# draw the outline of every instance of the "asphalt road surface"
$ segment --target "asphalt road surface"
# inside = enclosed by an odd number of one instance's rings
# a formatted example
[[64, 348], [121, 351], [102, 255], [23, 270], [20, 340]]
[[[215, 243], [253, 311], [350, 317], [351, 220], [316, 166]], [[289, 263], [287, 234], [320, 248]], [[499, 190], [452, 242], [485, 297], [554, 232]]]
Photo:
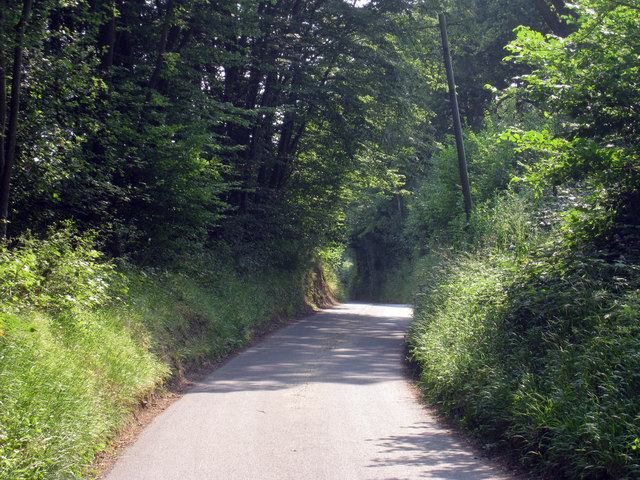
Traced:
[[399, 305], [346, 304], [313, 315], [277, 332], [258, 345], [247, 350], [220, 368], [157, 417], [132, 446], [125, 450], [106, 480], [261, 480], [442, 479], [511, 479], [479, 458], [440, 426], [421, 404], [405, 375], [402, 361], [403, 341], [411, 315], [410, 307]]

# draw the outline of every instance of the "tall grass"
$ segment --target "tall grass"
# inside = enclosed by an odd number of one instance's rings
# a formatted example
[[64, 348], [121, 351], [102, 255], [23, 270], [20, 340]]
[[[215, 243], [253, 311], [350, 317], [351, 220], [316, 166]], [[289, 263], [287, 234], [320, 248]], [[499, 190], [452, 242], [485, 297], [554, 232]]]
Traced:
[[554, 229], [540, 227], [535, 233], [540, 216], [528, 215], [521, 198], [502, 197], [500, 209], [486, 208], [473, 242], [462, 248], [436, 248], [423, 260], [421, 286], [416, 297], [415, 318], [411, 333], [413, 355], [419, 363], [426, 396], [480, 438], [488, 450], [509, 451], [530, 469], [554, 478], [615, 479], [640, 477], [640, 270], [635, 260], [596, 249], [590, 244], [578, 244], [568, 236], [563, 222]]
[[117, 268], [94, 250], [91, 236], [79, 236], [69, 226], [51, 234], [48, 240], [24, 239], [18, 244], [0, 249], [0, 293], [3, 310], [0, 319], [0, 480], [87, 478], [96, 453], [104, 449], [113, 435], [129, 421], [133, 409], [147, 396], [172, 376], [213, 363], [246, 344], [267, 327], [268, 322], [275, 317], [293, 316], [310, 308], [319, 274], [309, 267], [286, 271], [273, 270], [240, 275], [229, 265], [213, 258], [190, 260], [178, 271], [139, 270], [124, 266]]

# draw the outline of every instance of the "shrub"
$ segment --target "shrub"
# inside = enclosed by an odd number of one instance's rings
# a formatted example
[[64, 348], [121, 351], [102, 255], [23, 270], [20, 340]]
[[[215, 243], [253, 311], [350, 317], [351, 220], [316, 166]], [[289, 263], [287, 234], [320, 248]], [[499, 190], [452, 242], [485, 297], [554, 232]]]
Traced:
[[423, 260], [421, 286], [416, 299], [415, 318], [411, 333], [413, 354], [421, 366], [423, 386], [428, 397], [482, 439], [487, 449], [509, 450], [530, 468], [555, 478], [634, 478], [640, 475], [640, 453], [638, 443], [640, 373], [640, 326], [637, 320], [640, 314], [640, 268], [622, 255], [594, 249], [591, 243], [581, 243], [574, 237], [564, 235], [566, 223], [536, 234], [525, 234], [519, 213], [523, 207], [506, 194], [495, 205], [506, 202], [512, 207], [501, 206], [502, 217], [489, 208], [476, 231], [476, 249], [436, 249]]
[[115, 292], [111, 288], [117, 286], [124, 288], [124, 284], [118, 284], [113, 264], [105, 260], [100, 252], [95, 249], [95, 237], [91, 232], [81, 235], [69, 224], [64, 224], [60, 229], [52, 230], [45, 241], [29, 235], [19, 238], [10, 248], [6, 245], [0, 245], [0, 298], [5, 307], [14, 312], [27, 308], [43, 308], [57, 313], [87, 309], [106, 303]]

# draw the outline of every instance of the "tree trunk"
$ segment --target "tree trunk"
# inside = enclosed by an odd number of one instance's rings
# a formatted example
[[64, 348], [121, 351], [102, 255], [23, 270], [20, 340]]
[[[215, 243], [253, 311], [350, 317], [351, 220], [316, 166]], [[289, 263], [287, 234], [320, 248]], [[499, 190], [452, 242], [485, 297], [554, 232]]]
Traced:
[[2, 147], [5, 148], [5, 158], [0, 183], [0, 239], [5, 239], [7, 235], [8, 212], [10, 183], [13, 166], [15, 162], [15, 152], [16, 148], [21, 81], [24, 39], [26, 26], [31, 12], [32, 0], [25, 0], [23, 4], [23, 8], [20, 20], [16, 28], [16, 38], [14, 52], [12, 82], [8, 124]]
[[106, 73], [106, 77], [109, 78], [111, 69], [113, 65], [114, 61], [115, 33], [116, 33], [116, 7], [115, 2], [109, 2], [108, 7], [103, 7], [101, 1], [97, 0], [92, 0], [91, 5], [94, 10], [102, 8], [109, 8], [108, 21], [100, 26], [97, 42], [98, 51], [100, 55], [100, 68]]
[[5, 34], [6, 10], [6, 0], [1, 0], [0, 3], [0, 178], [2, 178], [2, 174], [4, 170], [5, 162], [5, 135], [7, 111], [6, 69], [4, 54], [4, 43], [6, 39]]
[[173, 9], [174, 1], [172, 0], [168, 0], [159, 44], [155, 67], [149, 82], [149, 90], [147, 94], [145, 103], [147, 103], [151, 100], [152, 90], [157, 89], [160, 81], [160, 74], [161, 74], [164, 61], [164, 55], [166, 51], [170, 27], [174, 8]]

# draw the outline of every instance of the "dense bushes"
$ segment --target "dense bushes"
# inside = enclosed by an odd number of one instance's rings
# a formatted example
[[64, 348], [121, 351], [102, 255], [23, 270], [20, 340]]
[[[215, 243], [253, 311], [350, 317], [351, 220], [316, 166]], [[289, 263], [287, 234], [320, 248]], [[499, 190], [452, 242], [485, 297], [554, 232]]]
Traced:
[[71, 478], [79, 475], [98, 449], [103, 448], [108, 437], [120, 425], [126, 412], [164, 379], [170, 370], [148, 347], [150, 340], [141, 321], [115, 309], [114, 297], [125, 292], [124, 279], [116, 274], [113, 266], [103, 260], [88, 237], [75, 237], [72, 229], [64, 229], [52, 235], [49, 242], [28, 238], [11, 250], [2, 249], [0, 293], [5, 312], [2, 319], [4, 330], [0, 345], [0, 479]]
[[585, 217], [579, 215], [584, 189], [562, 189], [542, 202], [523, 189], [519, 194], [509, 190], [478, 206], [470, 226], [454, 223], [448, 225], [449, 238], [430, 241], [430, 252], [417, 263], [418, 292], [415, 298], [415, 318], [411, 333], [412, 354], [420, 366], [422, 383], [427, 397], [480, 438], [487, 450], [509, 451], [527, 467], [554, 478], [634, 478], [640, 474], [640, 437], [638, 433], [640, 350], [640, 271], [636, 252], [640, 237], [624, 224], [609, 224], [608, 237], [601, 233], [597, 241], [585, 231]]
[[[640, 277], [637, 265], [617, 260], [613, 262], [594, 251], [579, 250], [562, 240], [529, 243], [526, 254], [518, 254], [515, 248], [506, 254], [504, 249], [484, 248], [469, 252], [433, 252], [416, 301], [416, 317], [411, 336], [414, 356], [420, 364], [426, 395], [481, 438], [488, 449], [507, 449], [516, 454], [525, 465], [555, 478], [634, 478], [640, 474], [640, 455], [637, 425], [640, 402], [637, 393], [640, 388], [640, 326], [637, 320], [640, 313]], [[501, 221], [494, 216], [494, 231], [499, 231]]]
[[[639, 433], [640, 347], [640, 271], [638, 267], [640, 236], [627, 216], [617, 217], [588, 208], [593, 189], [574, 182], [546, 190], [542, 196], [527, 188], [530, 183], [519, 183], [477, 205], [469, 226], [453, 214], [445, 215], [438, 235], [429, 239], [425, 255], [416, 264], [417, 292], [411, 338], [413, 356], [420, 366], [421, 380], [427, 398], [479, 437], [487, 450], [509, 452], [526, 467], [553, 478], [634, 478], [640, 475], [640, 437]], [[422, 220], [433, 226], [439, 221], [426, 213]]]

